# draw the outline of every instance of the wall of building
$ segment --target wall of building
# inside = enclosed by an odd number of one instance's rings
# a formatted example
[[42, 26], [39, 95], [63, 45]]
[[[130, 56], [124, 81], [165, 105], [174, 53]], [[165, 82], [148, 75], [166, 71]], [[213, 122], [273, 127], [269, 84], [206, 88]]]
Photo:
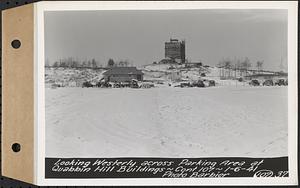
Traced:
[[[123, 75], [113, 75], [106, 77], [106, 80], [112, 82], [129, 82], [133, 80], [131, 79], [135, 79], [141, 81], [143, 80], [143, 75], [137, 76], [139, 75], [133, 75], [125, 74]], [[141, 79], [138, 79], [139, 78]]]

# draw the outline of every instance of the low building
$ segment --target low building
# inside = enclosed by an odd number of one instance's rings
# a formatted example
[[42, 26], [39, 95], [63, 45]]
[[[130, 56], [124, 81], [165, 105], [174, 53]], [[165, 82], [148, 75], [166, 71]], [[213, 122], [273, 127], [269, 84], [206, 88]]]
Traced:
[[103, 73], [105, 80], [111, 82], [129, 82], [133, 80], [134, 79], [139, 81], [143, 81], [143, 77], [144, 73], [140, 70], [139, 70], [135, 67], [113, 67]]

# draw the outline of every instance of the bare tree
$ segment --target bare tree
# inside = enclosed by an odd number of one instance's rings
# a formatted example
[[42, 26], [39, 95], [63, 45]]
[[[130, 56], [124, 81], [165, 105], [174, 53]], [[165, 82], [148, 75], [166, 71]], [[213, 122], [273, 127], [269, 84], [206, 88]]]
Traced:
[[129, 61], [127, 60], [124, 61], [124, 65], [126, 68], [129, 64]]
[[49, 59], [47, 58], [45, 62], [45, 67], [49, 67], [50, 65]]
[[123, 67], [124, 66], [123, 61], [119, 61], [118, 64], [119, 67]]
[[241, 60], [239, 59], [237, 59], [235, 65], [235, 75], [237, 75], [237, 70], [239, 74], [239, 76], [243, 76], [241, 74], [241, 67], [242, 69]]
[[258, 73], [259, 72], [262, 70], [263, 65], [263, 61], [257, 61], [256, 65]]
[[232, 62], [229, 58], [225, 60], [224, 65], [225, 70], [226, 68], [227, 76], [226, 74], [227, 79], [231, 77], [231, 71], [233, 67], [232, 66]]
[[123, 67], [127, 67], [129, 64], [128, 60], [121, 60], [120, 62], [119, 60], [118, 66]]
[[91, 68], [92, 66], [92, 64], [90, 60], [88, 60], [87, 65], [87, 67]]
[[115, 64], [114, 60], [110, 58], [108, 61], [107, 66], [108, 67], [113, 67]]
[[55, 64], [54, 62], [53, 67], [59, 67], [59, 62], [55, 61]]
[[96, 68], [97, 67], [97, 63], [95, 59], [93, 58], [91, 62], [92, 68]]
[[226, 59], [223, 58], [218, 64], [220, 77], [222, 79], [228, 79], [232, 77], [233, 62], [232, 61], [230, 58], [226, 58]]
[[77, 68], [79, 66], [79, 62], [75, 60], [74, 59], [71, 63], [71, 68]]
[[87, 66], [86, 61], [83, 61], [81, 65], [81, 67], [86, 67]]
[[224, 74], [225, 60], [223, 59], [220, 61], [219, 62], [217, 65], [217, 66], [219, 69], [219, 75], [220, 79], [224, 78]]
[[247, 76], [248, 73], [248, 70], [252, 65], [249, 58], [247, 57], [242, 61], [241, 66], [242, 64], [242, 68], [245, 72]]

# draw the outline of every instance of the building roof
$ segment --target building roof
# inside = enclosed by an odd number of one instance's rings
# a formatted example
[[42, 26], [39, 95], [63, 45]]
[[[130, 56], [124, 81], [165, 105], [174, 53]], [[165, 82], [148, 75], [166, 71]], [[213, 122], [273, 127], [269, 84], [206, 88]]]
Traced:
[[140, 69], [139, 71], [136, 67], [113, 67], [111, 68], [102, 74], [107, 75], [122, 75], [126, 74], [143, 75], [143, 73]]

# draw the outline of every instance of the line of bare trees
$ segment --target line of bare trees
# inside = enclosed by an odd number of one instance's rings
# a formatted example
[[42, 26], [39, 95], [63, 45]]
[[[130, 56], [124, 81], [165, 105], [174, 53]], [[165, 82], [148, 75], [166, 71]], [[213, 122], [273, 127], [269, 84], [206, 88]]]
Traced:
[[[247, 57], [240, 59], [232, 59], [230, 58], [222, 59], [217, 65], [220, 69], [219, 75], [220, 73], [220, 78], [224, 79], [235, 78], [242, 76], [247, 76], [251, 67], [252, 67], [252, 64], [249, 58]], [[257, 61], [255, 65], [257, 73], [260, 73], [262, 70], [263, 65], [263, 61]]]
[[[45, 66], [48, 67], [60, 67], [77, 68], [100, 68], [102, 67], [101, 63], [99, 66], [99, 63], [93, 58], [89, 60], [81, 61], [77, 60], [73, 58], [69, 57], [70, 58], [59, 59], [61, 60], [56, 61], [52, 64], [51, 65], [48, 59], [47, 59], [45, 63]], [[122, 60], [117, 62], [110, 58], [107, 63], [106, 67], [125, 67], [129, 66], [129, 61], [127, 60]]]
[[108, 60], [107, 67], [128, 67], [130, 64], [128, 60], [122, 60], [118, 62], [116, 62], [111, 58]]
[[93, 58], [89, 60], [81, 61], [77, 60], [73, 58], [69, 57], [70, 58], [59, 59], [61, 60], [55, 61], [51, 66], [48, 59], [47, 61], [46, 59], [45, 66], [48, 67], [60, 67], [77, 68], [93, 68], [102, 67], [98, 65], [97, 61]]

